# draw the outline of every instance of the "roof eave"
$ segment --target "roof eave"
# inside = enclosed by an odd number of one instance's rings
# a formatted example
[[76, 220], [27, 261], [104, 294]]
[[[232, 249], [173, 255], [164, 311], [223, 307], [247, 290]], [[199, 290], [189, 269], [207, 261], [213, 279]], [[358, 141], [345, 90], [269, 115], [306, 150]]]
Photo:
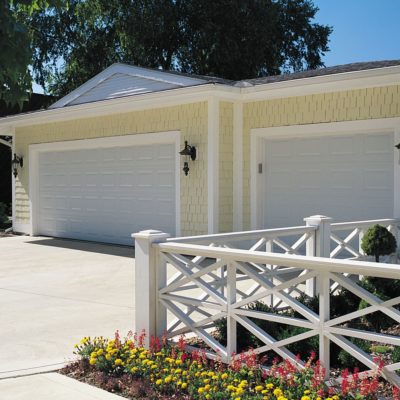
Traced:
[[347, 72], [296, 79], [277, 82], [272, 83], [258, 84], [251, 87], [242, 88], [243, 101], [251, 101], [261, 97], [265, 99], [285, 97], [290, 97], [327, 92], [339, 91], [373, 87], [386, 86], [400, 84], [400, 66], [394, 66], [364, 70]]
[[108, 115], [142, 110], [152, 108], [159, 108], [207, 100], [210, 97], [218, 95], [219, 98], [233, 101], [239, 99], [240, 94], [240, 90], [231, 86], [211, 83], [199, 85], [137, 95], [86, 103], [59, 108], [55, 108], [0, 118], [0, 135], [9, 134], [15, 127], [28, 126], [67, 120], [73, 118], [77, 119]]

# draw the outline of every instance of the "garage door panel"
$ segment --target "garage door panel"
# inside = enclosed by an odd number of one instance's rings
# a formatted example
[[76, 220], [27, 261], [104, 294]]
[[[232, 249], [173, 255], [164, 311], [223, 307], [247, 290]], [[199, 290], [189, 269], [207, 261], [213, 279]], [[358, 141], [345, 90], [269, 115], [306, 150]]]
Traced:
[[332, 217], [337, 221], [369, 219], [393, 217], [393, 180], [393, 134], [380, 134], [333, 136], [292, 140], [265, 140], [265, 161], [266, 171], [262, 195], [264, 227], [276, 227], [303, 224], [303, 217], [315, 214], [324, 214]]
[[175, 204], [175, 145], [167, 144], [64, 151], [39, 153], [39, 179], [38, 230], [40, 234], [125, 244], [132, 244], [130, 233], [149, 228], [162, 229], [174, 234], [176, 217]]

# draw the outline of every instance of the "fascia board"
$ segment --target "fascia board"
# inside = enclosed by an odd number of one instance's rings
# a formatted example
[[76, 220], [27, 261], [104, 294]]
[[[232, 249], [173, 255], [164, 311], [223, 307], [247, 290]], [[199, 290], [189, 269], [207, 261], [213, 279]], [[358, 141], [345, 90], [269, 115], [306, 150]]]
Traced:
[[262, 84], [251, 87], [242, 88], [242, 101], [247, 102], [252, 101], [301, 96], [313, 94], [342, 91], [373, 87], [396, 85], [400, 85], [400, 66], [380, 68], [369, 70], [357, 71], [314, 77], [293, 80], [273, 83]]
[[213, 84], [200, 85], [202, 86], [173, 89], [162, 92], [148, 93], [142, 95], [130, 96], [119, 98], [58, 108], [1, 118], [0, 119], [0, 133], [7, 134], [12, 127], [34, 125], [67, 120], [73, 118], [77, 119], [116, 114], [134, 111], [138, 111], [155, 108], [160, 108], [203, 101], [207, 101], [210, 96], [216, 96], [222, 100], [232, 101], [237, 100], [240, 95], [240, 90], [236, 88]]

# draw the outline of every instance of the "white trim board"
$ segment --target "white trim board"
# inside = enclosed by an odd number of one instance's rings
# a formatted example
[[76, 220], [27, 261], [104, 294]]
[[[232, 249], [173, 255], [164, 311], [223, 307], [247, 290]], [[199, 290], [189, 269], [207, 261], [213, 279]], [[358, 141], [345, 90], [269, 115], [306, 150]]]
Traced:
[[243, 102], [235, 102], [233, 105], [233, 231], [243, 231]]
[[219, 99], [213, 98], [208, 99], [208, 136], [207, 141], [208, 145], [207, 152], [208, 153], [207, 158], [208, 204], [208, 234], [219, 233], [219, 126], [220, 120], [219, 122], [220, 110], [219, 112], [220, 103]]
[[193, 103], [207, 100], [211, 95], [230, 101], [242, 101], [246, 102], [259, 101], [277, 98], [288, 98], [313, 94], [344, 91], [362, 88], [396, 85], [400, 85], [400, 66], [390, 67], [321, 76], [259, 85], [243, 88], [215, 83], [208, 83], [157, 92], [87, 103], [25, 114], [0, 118], [0, 134], [8, 135], [12, 127], [21, 126], [27, 126], [74, 119], [110, 115], [117, 113], [130, 112]]
[[33, 236], [38, 234], [37, 223], [37, 214], [39, 171], [39, 154], [45, 152], [70, 150], [108, 148], [124, 146], [134, 146], [171, 143], [175, 145], [175, 185], [176, 191], [175, 195], [176, 221], [175, 228], [178, 237], [181, 231], [181, 215], [180, 192], [180, 179], [181, 173], [179, 153], [181, 144], [180, 139], [181, 134], [180, 131], [168, 131], [166, 132], [158, 132], [154, 133], [138, 134], [79, 140], [64, 141], [29, 145], [29, 177], [30, 219], [30, 232]]
[[[374, 133], [378, 134], [390, 133], [394, 133], [394, 141], [393, 146], [400, 142], [400, 118], [388, 118], [384, 119], [376, 119], [315, 124], [296, 125], [266, 128], [259, 128], [251, 129], [250, 134], [250, 203], [251, 229], [261, 229], [261, 208], [262, 204], [260, 191], [261, 185], [260, 180], [261, 178], [258, 173], [258, 164], [263, 162], [263, 149], [262, 142], [266, 139], [277, 139], [292, 138], [296, 139], [327, 136], [342, 136], [350, 134], [363, 134]], [[394, 167], [394, 218], [400, 217], [400, 157], [396, 149], [393, 163]]]

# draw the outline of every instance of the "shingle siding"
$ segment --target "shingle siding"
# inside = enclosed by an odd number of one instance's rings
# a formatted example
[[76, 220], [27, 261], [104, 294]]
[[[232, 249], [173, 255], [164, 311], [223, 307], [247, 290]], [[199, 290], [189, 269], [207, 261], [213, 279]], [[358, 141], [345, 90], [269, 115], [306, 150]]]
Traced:
[[243, 170], [243, 211], [244, 229], [250, 229], [250, 130], [256, 128], [323, 123], [383, 118], [400, 117], [400, 85], [389, 86], [354, 90], [319, 94], [245, 103], [243, 114], [244, 121], [243, 142], [243, 157], [244, 161]]

